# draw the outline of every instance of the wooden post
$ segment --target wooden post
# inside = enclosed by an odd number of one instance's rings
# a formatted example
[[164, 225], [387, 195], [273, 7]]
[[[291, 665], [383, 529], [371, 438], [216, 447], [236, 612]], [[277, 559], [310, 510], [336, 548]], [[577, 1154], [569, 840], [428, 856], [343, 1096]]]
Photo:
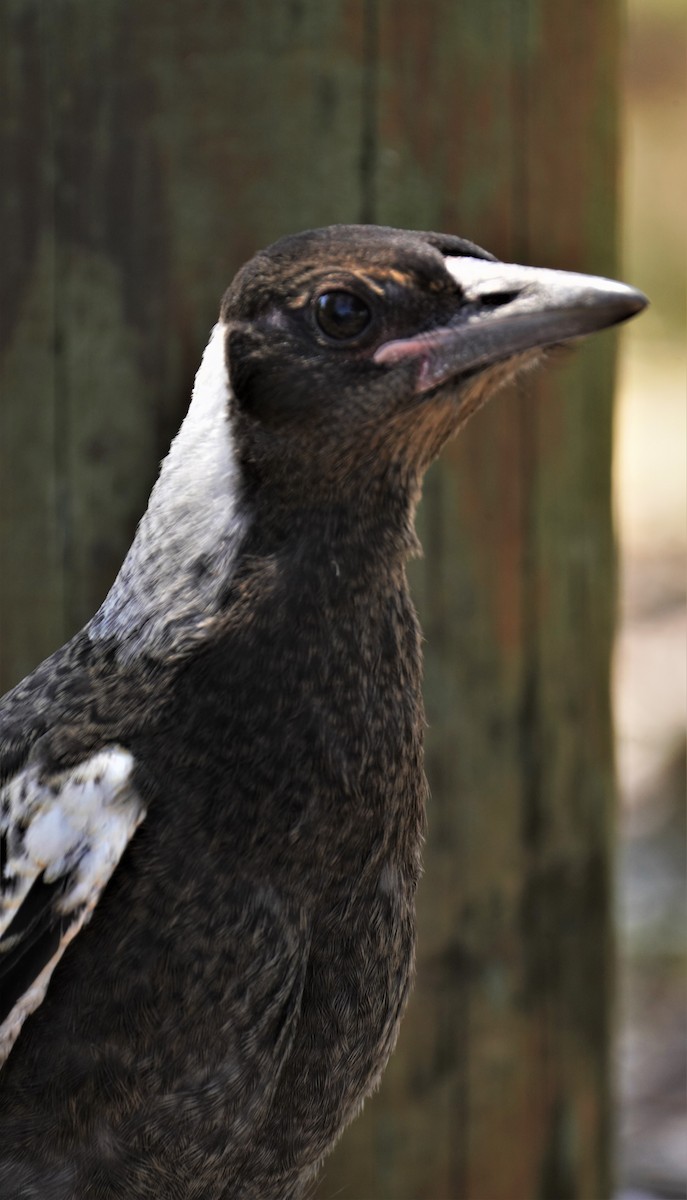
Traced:
[[[286, 231], [334, 221], [366, 220], [462, 233], [509, 259], [604, 273], [614, 269], [617, 0], [581, 7], [569, 0], [348, 0], [263, 0], [100, 0], [7, 0], [0, 12], [2, 222], [7, 238], [0, 297], [0, 501], [0, 626], [3, 683], [14, 682], [91, 615], [117, 569], [166, 446], [187, 401], [195, 365], [230, 274], [252, 251]], [[608, 679], [613, 603], [613, 552], [609, 498], [613, 338], [603, 334], [555, 370], [506, 394], [480, 415], [429, 476], [420, 522], [426, 557], [412, 571], [427, 640], [428, 765], [433, 792], [420, 912], [418, 980], [396, 1054], [377, 1094], [327, 1162], [318, 1195], [393, 1200], [594, 1200], [609, 1195], [609, 997], [611, 982], [608, 834], [613, 785]]]

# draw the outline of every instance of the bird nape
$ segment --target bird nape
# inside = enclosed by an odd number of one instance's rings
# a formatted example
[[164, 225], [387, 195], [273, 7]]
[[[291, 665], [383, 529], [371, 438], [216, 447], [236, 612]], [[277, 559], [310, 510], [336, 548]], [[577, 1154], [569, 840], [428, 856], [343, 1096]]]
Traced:
[[282, 239], [241, 268], [227, 292], [198, 373], [189, 412], [172, 445], [131, 548], [107, 599], [88, 625], [5, 697], [0, 710], [2, 821], [0, 1196], [49, 1200], [221, 1197], [282, 1200], [300, 1196], [335, 1140], [377, 1083], [395, 1042], [413, 971], [414, 907], [426, 797], [419, 633], [404, 573], [423, 473], [444, 443], [499, 385], [550, 347], [621, 321], [645, 306], [640, 292], [604, 279], [506, 264], [458, 237], [369, 226], [335, 226]]

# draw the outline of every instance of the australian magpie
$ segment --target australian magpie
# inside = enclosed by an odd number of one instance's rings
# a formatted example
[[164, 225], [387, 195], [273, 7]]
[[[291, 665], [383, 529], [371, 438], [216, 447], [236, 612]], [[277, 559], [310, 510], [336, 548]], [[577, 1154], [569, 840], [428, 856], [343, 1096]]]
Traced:
[[137, 1198], [283, 1200], [300, 1196], [330, 1147], [378, 1081], [395, 1042], [413, 971], [414, 905], [426, 801], [419, 632], [406, 581], [406, 560], [416, 546], [413, 521], [424, 472], [446, 442], [497, 387], [552, 346], [624, 320], [645, 306], [641, 293], [608, 279], [506, 264], [459, 237], [367, 226], [335, 226], [281, 239], [242, 268], [227, 291], [197, 375], [190, 409], [166, 459], [126, 560], [105, 602], [89, 624], [6, 696], [0, 708], [2, 835], [0, 1195], [4, 1200], [133, 1200]]

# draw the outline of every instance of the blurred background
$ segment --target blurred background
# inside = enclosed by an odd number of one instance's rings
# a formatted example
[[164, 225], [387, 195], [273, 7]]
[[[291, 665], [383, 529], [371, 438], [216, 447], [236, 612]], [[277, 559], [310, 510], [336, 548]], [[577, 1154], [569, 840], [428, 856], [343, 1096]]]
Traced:
[[[555, 368], [518, 384], [481, 413], [428, 477], [419, 523], [426, 558], [413, 566], [413, 584], [427, 640], [428, 767], [433, 794], [419, 913], [420, 948], [417, 986], [384, 1084], [328, 1162], [317, 1195], [364, 1200], [668, 1200], [685, 1196], [685, 561], [685, 19], [679, 0], [261, 0], [4, 0], [0, 6], [0, 388], [0, 677], [8, 688], [82, 624], [100, 604], [128, 545], [160, 462], [185, 410], [196, 365], [231, 273], [256, 249], [286, 232], [336, 221], [366, 221], [459, 232], [511, 261], [621, 276], [650, 294], [652, 309], [620, 332], [596, 336]], [[612, 508], [621, 547], [616, 577]], [[610, 717], [610, 682], [616, 711], [615, 744]]]
[[623, 116], [622, 262], [625, 275], [649, 294], [653, 306], [622, 340], [616, 419], [614, 490], [620, 552], [620, 622], [616, 645], [614, 687], [620, 803], [617, 867], [617, 916], [621, 965], [618, 1014], [619, 1168], [625, 1187], [651, 1195], [682, 1197], [687, 1193], [687, 1127], [686, 1096], [687, 998], [685, 952], [685, 725], [687, 710], [687, 610], [685, 604], [687, 553], [687, 412], [686, 303], [687, 223], [683, 198], [687, 193], [686, 14], [675, 0], [628, 0]]

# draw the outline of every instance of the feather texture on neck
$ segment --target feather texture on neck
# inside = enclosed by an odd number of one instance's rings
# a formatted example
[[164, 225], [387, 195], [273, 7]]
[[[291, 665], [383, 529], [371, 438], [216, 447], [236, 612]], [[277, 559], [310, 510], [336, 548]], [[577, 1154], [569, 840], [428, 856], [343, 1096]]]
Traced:
[[231, 395], [225, 357], [225, 326], [215, 325], [196, 376], [190, 408], [165, 460], [131, 547], [113, 587], [88, 628], [92, 639], [118, 638], [125, 658], [143, 651], [154, 653], [167, 647], [171, 628], [178, 638], [179, 625], [206, 618], [217, 604], [221, 592], [226, 586], [248, 518], [239, 511], [238, 469], [234, 455], [229, 410]]

